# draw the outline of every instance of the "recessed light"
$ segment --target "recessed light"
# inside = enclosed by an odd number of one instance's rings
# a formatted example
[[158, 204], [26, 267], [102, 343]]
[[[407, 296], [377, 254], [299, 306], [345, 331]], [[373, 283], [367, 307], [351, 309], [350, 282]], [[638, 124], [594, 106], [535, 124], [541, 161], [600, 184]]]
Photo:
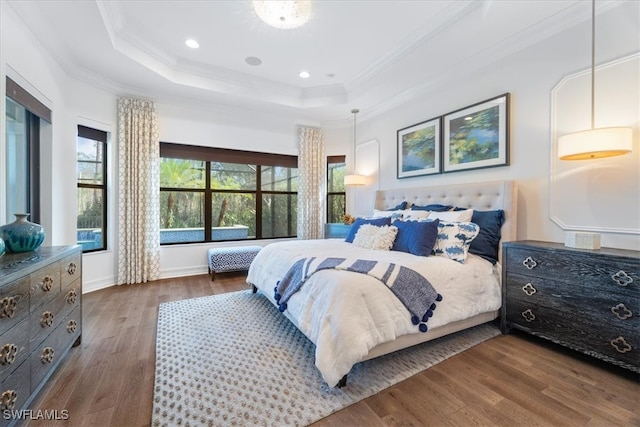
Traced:
[[260, 58], [252, 56], [250, 56], [245, 58], [245, 62], [249, 65], [253, 66], [257, 66], [261, 65], [262, 61]]
[[299, 73], [299, 77], [305, 79], [310, 77], [310, 73], [307, 71], [302, 71]]
[[199, 48], [199, 44], [196, 40], [192, 39], [187, 39], [184, 44], [190, 48], [195, 49]]

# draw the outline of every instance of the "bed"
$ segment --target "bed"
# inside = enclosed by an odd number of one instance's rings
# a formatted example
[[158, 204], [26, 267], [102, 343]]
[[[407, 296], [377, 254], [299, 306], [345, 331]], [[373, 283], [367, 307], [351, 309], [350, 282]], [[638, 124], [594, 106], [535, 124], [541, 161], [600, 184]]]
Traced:
[[[305, 279], [303, 286], [288, 299], [283, 314], [316, 345], [316, 365], [329, 387], [345, 385], [348, 372], [357, 363], [484, 323], [492, 321], [498, 316], [502, 301], [501, 292], [501, 277], [500, 248], [493, 263], [474, 253], [469, 253], [463, 263], [443, 256], [421, 256], [394, 250], [376, 250], [358, 246], [340, 239], [278, 241], [263, 248], [250, 266], [246, 281], [277, 306], [281, 306], [273, 289], [291, 271], [292, 266], [303, 259], [341, 257], [351, 260], [373, 260], [381, 265], [400, 265], [425, 277], [442, 298], [426, 320], [427, 332], [421, 332], [404, 304], [396, 297], [390, 288], [371, 275], [336, 269], [319, 270]], [[380, 213], [407, 202], [407, 208], [412, 205], [423, 206], [446, 205], [461, 209], [473, 209], [474, 213], [504, 211], [500, 230], [501, 242], [515, 240], [516, 234], [517, 184], [513, 181], [492, 181], [479, 183], [384, 190], [378, 190], [372, 212]]]

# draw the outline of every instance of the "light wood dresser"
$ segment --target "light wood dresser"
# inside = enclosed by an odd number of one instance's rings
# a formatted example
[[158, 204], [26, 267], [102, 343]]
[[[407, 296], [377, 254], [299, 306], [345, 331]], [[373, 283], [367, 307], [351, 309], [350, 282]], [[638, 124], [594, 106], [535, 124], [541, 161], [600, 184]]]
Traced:
[[77, 246], [40, 247], [37, 251], [21, 253], [8, 253], [0, 258], [0, 425], [9, 425], [19, 420], [8, 415], [6, 411], [26, 409], [72, 346], [80, 344], [82, 325], [82, 248]]
[[561, 244], [535, 241], [521, 241], [503, 243], [503, 302], [501, 318], [501, 326], [504, 334], [515, 328], [549, 340], [633, 371], [640, 372], [640, 252], [636, 251], [607, 248], [596, 250], [587, 250], [568, 248]]

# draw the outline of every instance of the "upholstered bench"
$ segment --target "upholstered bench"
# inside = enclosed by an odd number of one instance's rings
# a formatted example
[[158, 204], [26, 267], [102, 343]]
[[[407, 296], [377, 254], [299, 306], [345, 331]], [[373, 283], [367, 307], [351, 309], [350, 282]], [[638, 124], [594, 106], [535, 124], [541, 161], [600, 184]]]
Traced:
[[262, 247], [260, 246], [238, 246], [234, 247], [226, 247], [212, 248], [208, 250], [208, 263], [209, 273], [213, 282], [216, 272], [223, 272], [248, 270], [251, 263]]

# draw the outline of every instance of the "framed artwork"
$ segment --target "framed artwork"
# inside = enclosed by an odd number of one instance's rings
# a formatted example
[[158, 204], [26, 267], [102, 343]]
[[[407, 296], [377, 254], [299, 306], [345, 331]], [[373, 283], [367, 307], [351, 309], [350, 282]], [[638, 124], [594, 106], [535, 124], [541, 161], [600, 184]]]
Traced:
[[401, 129], [397, 131], [397, 178], [404, 178], [441, 173], [441, 150], [440, 146], [441, 132], [441, 119], [438, 117]]
[[495, 98], [484, 101], [447, 114], [443, 118], [443, 169], [444, 173], [466, 170], [509, 165], [509, 92]]

